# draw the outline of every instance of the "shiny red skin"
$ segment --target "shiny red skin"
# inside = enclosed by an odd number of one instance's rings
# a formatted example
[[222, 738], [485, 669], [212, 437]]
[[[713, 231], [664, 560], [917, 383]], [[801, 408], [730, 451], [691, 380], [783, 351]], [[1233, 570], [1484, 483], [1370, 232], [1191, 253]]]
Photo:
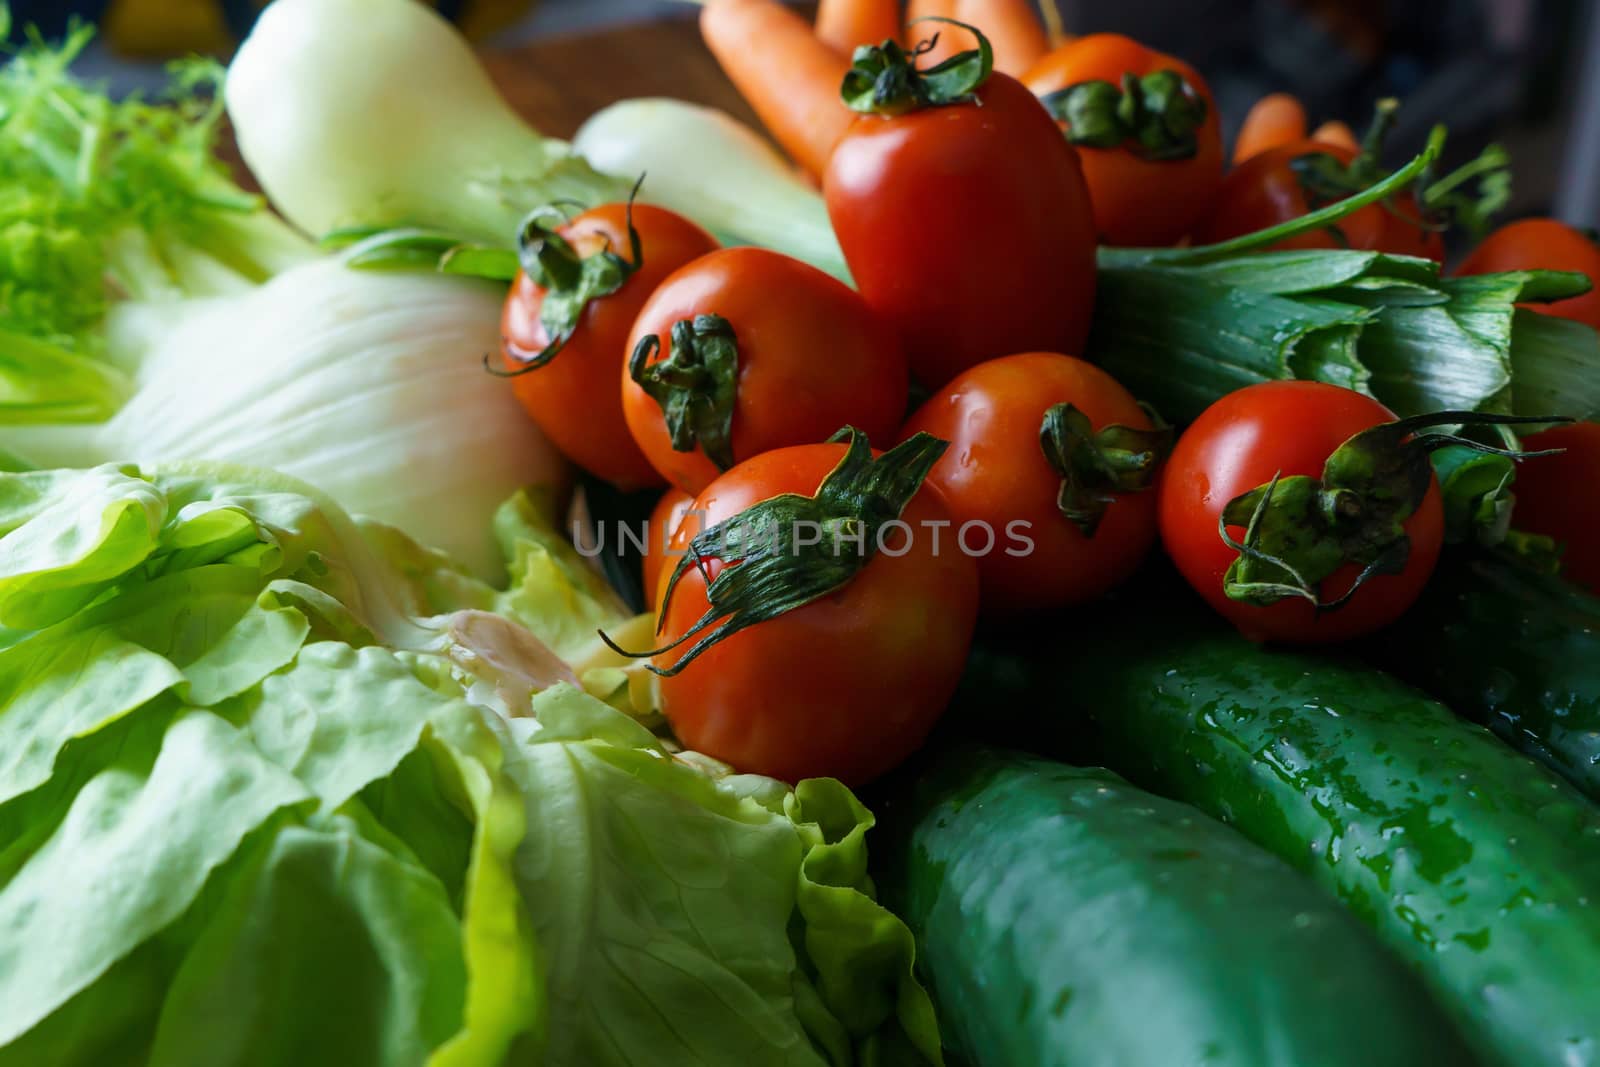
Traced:
[[[946, 527], [937, 553], [924, 524], [949, 521], [949, 513], [935, 488], [924, 485], [901, 514], [914, 531], [909, 544], [893, 533], [887, 544], [901, 556], [879, 551], [845, 586], [821, 599], [734, 634], [659, 685], [664, 712], [684, 745], [749, 771], [793, 782], [809, 776], [831, 776], [857, 787], [894, 768], [921, 745], [953, 694], [966, 661], [977, 613], [978, 579], [973, 559], [952, 548]], [[735, 467], [707, 487], [694, 502], [709, 527], [765, 499], [787, 492], [811, 496], [844, 454], [843, 445], [810, 445], [772, 451]], [[704, 579], [696, 570], [687, 570], [666, 606], [661, 636], [666, 642], [680, 637], [707, 608]], [[676, 663], [682, 649], [656, 657], [655, 664], [664, 669]]]
[[1106, 244], [1125, 246], [1164, 246], [1174, 244], [1187, 234], [1222, 179], [1223, 159], [1220, 113], [1203, 78], [1194, 68], [1174, 57], [1150, 49], [1123, 35], [1105, 33], [1088, 35], [1061, 45], [1036, 62], [1022, 77], [1028, 89], [1041, 97], [1083, 82], [1101, 80], [1120, 85], [1125, 72], [1140, 77], [1163, 70], [1176, 70], [1208, 105], [1206, 116], [1196, 135], [1195, 155], [1182, 160], [1146, 160], [1125, 146], [1109, 148], [1077, 146], [1091, 199], [1097, 232]]
[[[1600, 287], [1600, 245], [1584, 233], [1553, 219], [1535, 218], [1513, 222], [1492, 232], [1463, 262], [1457, 273], [1472, 274], [1539, 269], [1573, 271], [1587, 275], [1593, 283]], [[1585, 294], [1549, 304], [1535, 303], [1519, 305], [1541, 313], [1569, 319], [1600, 329], [1600, 288]]]
[[1584, 422], [1554, 428], [1523, 438], [1523, 447], [1530, 450], [1560, 448], [1566, 450], [1558, 455], [1532, 458], [1519, 463], [1513, 488], [1515, 496], [1513, 528], [1552, 537], [1564, 546], [1561, 574], [1569, 580], [1600, 596], [1600, 424]]
[[[735, 464], [775, 448], [824, 441], [846, 425], [854, 426], [878, 444], [892, 441], [905, 414], [908, 379], [904, 353], [892, 329], [848, 287], [801, 261], [757, 247], [720, 250], [686, 265], [664, 281], [641, 310], [627, 345], [630, 352], [646, 334], [655, 333], [661, 345], [652, 363], [670, 354], [670, 327], [679, 320], [710, 312], [729, 320], [739, 343], [737, 394], [731, 427]], [[687, 492], [698, 493], [721, 473], [700, 447], [683, 453], [673, 450], [660, 406], [630, 377], [624, 365], [621, 376], [622, 404], [628, 427], [642, 452], [662, 477]]]
[[[1417, 598], [1437, 563], [1443, 535], [1443, 511], [1437, 481], [1433, 481], [1418, 510], [1402, 525], [1411, 541], [1410, 558], [1402, 574], [1372, 577], [1342, 608], [1318, 616], [1309, 603], [1296, 597], [1265, 606], [1230, 600], [1223, 591], [1223, 576], [1238, 554], [1219, 537], [1218, 524], [1223, 508], [1234, 498], [1270, 481], [1275, 474], [1320, 476], [1327, 457], [1354, 434], [1396, 418], [1383, 404], [1353, 391], [1314, 381], [1260, 383], [1227, 395], [1203, 412], [1181, 436], [1164, 470], [1159, 489], [1159, 526], [1164, 547], [1182, 574], [1209, 604], [1250, 639], [1302, 644], [1336, 642], [1368, 634], [1396, 620]], [[1331, 601], [1349, 589], [1360, 569], [1347, 564], [1322, 583], [1321, 598]], [[1242, 542], [1245, 529], [1229, 526], [1229, 535]]]
[[[1084, 361], [1055, 353], [1027, 353], [985, 362], [961, 374], [917, 411], [902, 432], [903, 438], [922, 430], [950, 442], [950, 447], [929, 475], [959, 524], [982, 522], [995, 532], [995, 549], [978, 557], [983, 612], [990, 616], [1012, 615], [1082, 603], [1098, 597], [1132, 575], [1156, 539], [1156, 495], [1153, 490], [1117, 496], [1091, 539], [1059, 512], [1056, 502], [1061, 479], [1045, 456], [1039, 437], [1045, 412], [1056, 403], [1069, 403], [1086, 414], [1096, 430], [1115, 424], [1149, 430], [1151, 422], [1134, 398], [1104, 371]], [[1024, 522], [1029, 548], [1007, 534], [1014, 522]]]
[[[717, 248], [719, 243], [700, 227], [671, 211], [638, 203], [633, 208], [633, 223], [640, 236], [644, 265], [613, 294], [590, 302], [567, 346], [543, 367], [511, 378], [516, 397], [559, 450], [579, 466], [622, 489], [633, 490], [661, 484], [663, 479], [649, 464], [629, 433], [616, 387], [618, 368], [626, 362], [626, 342], [639, 311], [660, 281], [685, 264]], [[551, 341], [539, 317], [545, 292], [524, 273], [518, 272], [502, 313], [503, 361], [507, 370], [514, 371], [525, 365], [511, 355], [510, 346], [532, 353], [543, 351]], [[609, 204], [581, 213], [559, 231], [582, 256], [591, 254], [607, 244], [626, 260], [630, 254], [626, 204]]]
[[1089, 197], [1076, 153], [1039, 102], [1017, 80], [996, 72], [976, 93], [982, 103], [932, 107], [894, 117], [860, 115], [834, 149], [823, 183], [829, 214], [857, 286], [865, 300], [895, 326], [904, 342], [914, 378], [934, 390], [965, 369], [990, 358], [1028, 350], [1078, 351], [1087, 337], [1095, 291], [1095, 232]]
[[[1195, 244], [1215, 243], [1302, 217], [1311, 210], [1299, 178], [1289, 164], [1299, 156], [1321, 151], [1347, 163], [1355, 158], [1356, 151], [1347, 146], [1306, 139], [1262, 152], [1235, 168], [1226, 176], [1212, 201], [1212, 208], [1196, 229]], [[1314, 230], [1267, 246], [1271, 250], [1351, 248], [1443, 260], [1444, 244], [1440, 233], [1420, 227], [1416, 221], [1418, 208], [1410, 193], [1394, 197], [1392, 208], [1380, 202], [1356, 210], [1337, 223], [1349, 243], [1341, 244], [1327, 229]]]

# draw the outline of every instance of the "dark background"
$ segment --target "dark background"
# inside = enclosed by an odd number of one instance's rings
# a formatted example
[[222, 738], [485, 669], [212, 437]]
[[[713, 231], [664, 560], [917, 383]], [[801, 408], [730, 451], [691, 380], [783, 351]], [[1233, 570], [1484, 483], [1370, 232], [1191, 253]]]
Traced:
[[[1183, 57], [1205, 73], [1221, 107], [1229, 136], [1251, 103], [1266, 92], [1288, 89], [1303, 100], [1314, 124], [1337, 117], [1361, 131], [1376, 99], [1393, 95], [1405, 103], [1391, 146], [1397, 159], [1419, 148], [1429, 127], [1441, 121], [1451, 129], [1450, 156], [1465, 160], [1494, 140], [1511, 150], [1516, 180], [1511, 216], [1550, 212], [1581, 226], [1600, 225], [1600, 26], [1595, 0], [1119, 0], [1113, 3], [1061, 0], [1058, 5], [1069, 32], [1119, 31]], [[128, 89], [160, 84], [159, 55], [201, 50], [225, 53], [259, 10], [259, 0], [11, 0], [17, 25], [33, 21], [56, 33], [73, 14], [105, 22], [105, 34], [86, 62], [92, 72]], [[507, 48], [644, 20], [693, 18], [692, 7], [669, 0], [432, 0], [489, 48]]]

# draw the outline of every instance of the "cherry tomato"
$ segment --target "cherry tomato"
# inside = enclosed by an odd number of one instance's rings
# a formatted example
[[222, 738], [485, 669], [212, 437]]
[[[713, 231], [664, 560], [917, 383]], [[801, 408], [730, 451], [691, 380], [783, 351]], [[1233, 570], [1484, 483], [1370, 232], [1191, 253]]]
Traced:
[[1117, 493], [1090, 537], [1057, 506], [1064, 477], [1047, 457], [1039, 436], [1047, 409], [1066, 403], [1082, 412], [1096, 431], [1112, 424], [1151, 431], [1151, 421], [1132, 396], [1105, 372], [1081, 360], [1052, 353], [1028, 353], [985, 362], [963, 373], [921, 407], [902, 432], [905, 437], [922, 430], [951, 443], [927, 480], [940, 490], [960, 528], [974, 523], [973, 545], [992, 539], [992, 549], [977, 556], [985, 614], [998, 615], [1075, 604], [1095, 598], [1126, 579], [1145, 557], [1156, 536], [1155, 492]]
[[[1343, 197], [1322, 200], [1308, 193], [1293, 161], [1319, 152], [1347, 165], [1358, 156], [1356, 150], [1346, 145], [1307, 139], [1278, 147], [1251, 157], [1228, 174], [1215, 195], [1210, 210], [1194, 232], [1197, 244], [1216, 243], [1292, 220]], [[1421, 224], [1415, 198], [1408, 194], [1386, 203], [1380, 202], [1358, 209], [1338, 222], [1338, 235], [1328, 230], [1314, 230], [1273, 244], [1270, 249], [1359, 249], [1442, 260], [1445, 248], [1440, 233]]]
[[[1415, 601], [1436, 564], [1443, 538], [1443, 511], [1437, 481], [1432, 481], [1418, 509], [1402, 523], [1411, 546], [1408, 560], [1401, 574], [1373, 576], [1340, 608], [1319, 615], [1310, 603], [1297, 597], [1262, 606], [1227, 598], [1222, 579], [1238, 553], [1221, 539], [1218, 527], [1224, 508], [1237, 497], [1271, 481], [1275, 475], [1321, 477], [1328, 455], [1355, 434], [1396, 418], [1383, 404], [1353, 391], [1307, 380], [1257, 384], [1227, 395], [1203, 412], [1181, 436], [1164, 470], [1159, 489], [1159, 526], [1164, 547], [1182, 574], [1212, 606], [1250, 639], [1308, 643], [1339, 641], [1369, 633], [1394, 621]], [[1361, 569], [1348, 562], [1322, 582], [1321, 598], [1331, 601], [1350, 589]], [[1244, 541], [1244, 527], [1228, 527], [1235, 541]]]
[[1156, 150], [1144, 148], [1131, 135], [1101, 148], [1082, 140], [1093, 133], [1063, 121], [1069, 138], [1076, 142], [1092, 202], [1097, 232], [1108, 245], [1167, 246], [1183, 238], [1205, 207], [1222, 178], [1223, 158], [1220, 116], [1205, 80], [1190, 65], [1118, 34], [1091, 34], [1059, 47], [1039, 60], [1021, 79], [1030, 90], [1044, 99], [1083, 83], [1100, 82], [1122, 90], [1125, 74], [1140, 79], [1163, 72], [1175, 72], [1184, 87], [1175, 104], [1191, 117], [1204, 117], [1181, 141]]
[[1564, 546], [1561, 574], [1600, 596], [1600, 424], [1584, 422], [1558, 427], [1523, 438], [1523, 447], [1529, 450], [1562, 448], [1563, 454], [1531, 458], [1518, 464], [1514, 486], [1515, 504], [1511, 523], [1516, 529], [1549, 536]]
[[950, 103], [892, 115], [864, 114], [856, 119], [835, 148], [823, 181], [828, 211], [853, 276], [865, 300], [896, 327], [905, 344], [914, 377], [930, 390], [985, 359], [1031, 349], [1078, 351], [1087, 336], [1095, 290], [1095, 233], [1086, 189], [1076, 155], [1040, 104], [1013, 78], [994, 72], [976, 91], [976, 102]]
[[[701, 316], [717, 315], [730, 327], [737, 350], [735, 384], [731, 402], [731, 460], [728, 466], [775, 448], [823, 441], [848, 424], [880, 442], [892, 441], [905, 413], [908, 382], [904, 354], [891, 329], [849, 288], [805, 263], [765, 249], [742, 247], [718, 251], [686, 265], [665, 280], [642, 308], [626, 348], [633, 353], [648, 336], [659, 346], [644, 366], [659, 364], [676, 348], [672, 335], [675, 324]], [[622, 403], [629, 430], [652, 466], [671, 483], [688, 492], [699, 492], [721, 472], [697, 436], [688, 450], [675, 450], [663, 406], [623, 367]]]
[[[937, 491], [924, 484], [900, 512], [910, 531], [890, 530], [880, 550], [844, 586], [810, 603], [732, 634], [659, 684], [664, 712], [684, 744], [747, 771], [792, 781], [811, 776], [833, 776], [857, 786], [891, 769], [919, 747], [952, 695], [962, 673], [977, 613], [978, 581], [974, 561], [954, 546], [949, 513]], [[695, 499], [707, 528], [785, 492], [811, 496], [844, 455], [844, 445], [826, 444], [783, 448], [746, 461], [718, 478]], [[680, 639], [708, 608], [704, 576], [690, 567], [673, 591], [663, 613], [661, 636], [667, 641]], [[663, 670], [678, 662], [681, 650], [655, 657]], [[680, 530], [673, 550], [686, 550], [688, 531]], [[724, 564], [712, 559], [707, 566], [714, 578]]]
[[[1553, 219], [1537, 218], [1517, 221], [1497, 229], [1478, 246], [1460, 267], [1458, 273], [1471, 274], [1542, 269], [1574, 271], [1586, 274], [1596, 285], [1600, 286], [1600, 246], [1589, 236]], [[1600, 330], [1600, 288], [1582, 295], [1553, 303], [1520, 305], [1532, 310], [1581, 322]]]
[[[642, 561], [642, 588], [652, 610], [659, 606], [659, 588], [661, 576], [677, 565], [677, 559], [669, 556], [669, 545], [695, 499], [683, 490], [673, 487], [664, 492], [654, 508], [648, 520], [646, 549]], [[671, 566], [665, 565], [670, 558]]]
[[[719, 247], [715, 239], [693, 223], [671, 211], [635, 203], [631, 219], [640, 239], [643, 263], [614, 293], [589, 301], [565, 346], [545, 365], [512, 378], [516, 397], [557, 447], [578, 465], [625, 490], [661, 484], [661, 476], [651, 467], [629, 433], [616, 388], [617, 371], [626, 362], [628, 335], [641, 307], [660, 281], [683, 265]], [[519, 271], [504, 307], [502, 320], [503, 358], [507, 371], [517, 372], [553, 342], [540, 317], [547, 291]], [[627, 204], [606, 204], [578, 215], [557, 231], [580, 257], [592, 255], [607, 247], [631, 263]]]

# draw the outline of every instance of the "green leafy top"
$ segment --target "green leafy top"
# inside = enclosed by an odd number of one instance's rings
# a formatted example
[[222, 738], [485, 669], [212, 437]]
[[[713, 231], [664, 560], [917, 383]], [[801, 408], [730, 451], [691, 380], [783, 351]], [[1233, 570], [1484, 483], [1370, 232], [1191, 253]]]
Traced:
[[[197, 58], [172, 65], [170, 88], [160, 100], [111, 99], [101, 88], [78, 81], [69, 69], [94, 36], [91, 27], [74, 23], [59, 44], [48, 43], [34, 30], [0, 71], [0, 420], [90, 421], [107, 417], [126, 396], [128, 386], [112, 368], [82, 363], [104, 348], [99, 326], [116, 299], [211, 294], [264, 278], [307, 254], [306, 246], [234, 182], [212, 151], [222, 116], [220, 66]], [[0, 4], [0, 25], [10, 18]]]
[[90, 355], [98, 348], [97, 328], [111, 302], [118, 298], [211, 292], [264, 278], [304, 254], [304, 245], [264, 211], [259, 200], [237, 186], [213, 150], [223, 113], [219, 93], [223, 71], [215, 62], [193, 58], [173, 64], [167, 93], [154, 102], [135, 95], [119, 100], [74, 77], [70, 68], [94, 36], [91, 27], [75, 23], [59, 44], [50, 44], [30, 28], [26, 42], [0, 70], [0, 330]]

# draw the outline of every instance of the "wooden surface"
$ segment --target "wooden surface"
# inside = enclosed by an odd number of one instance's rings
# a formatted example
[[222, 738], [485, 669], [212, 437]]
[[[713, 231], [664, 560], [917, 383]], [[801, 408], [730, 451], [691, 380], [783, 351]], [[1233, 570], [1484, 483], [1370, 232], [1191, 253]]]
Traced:
[[683, 18], [630, 26], [578, 36], [540, 40], [514, 49], [487, 51], [483, 62], [510, 103], [544, 134], [569, 139], [585, 119], [595, 111], [618, 100], [650, 96], [670, 96], [726, 110], [738, 118], [760, 128], [753, 114], [739, 97], [701, 41], [693, 13]]

